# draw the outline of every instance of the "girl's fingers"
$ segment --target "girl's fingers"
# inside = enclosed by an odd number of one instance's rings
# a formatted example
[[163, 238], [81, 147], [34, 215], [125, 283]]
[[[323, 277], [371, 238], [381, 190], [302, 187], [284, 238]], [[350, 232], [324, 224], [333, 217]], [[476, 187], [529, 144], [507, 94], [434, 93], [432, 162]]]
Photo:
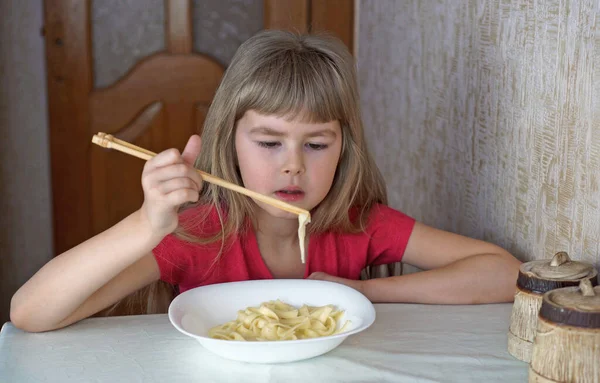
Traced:
[[200, 190], [202, 183], [201, 177], [193, 167], [183, 163], [180, 163], [158, 168], [144, 174], [142, 181], [143, 186], [148, 190], [158, 188], [160, 184], [169, 180], [177, 178], [188, 178], [196, 184], [197, 190]]
[[169, 149], [159, 153], [154, 157], [147, 161], [144, 167], [144, 171], [148, 172], [153, 170], [159, 168], [174, 164], [181, 163], [183, 162], [180, 152], [176, 149]]
[[170, 193], [176, 190], [183, 189], [189, 189], [194, 190], [197, 194], [199, 191], [197, 184], [191, 179], [187, 177], [180, 177], [178, 178], [174, 178], [163, 182], [158, 185], [158, 189], [161, 194], [165, 195]]
[[199, 195], [198, 191], [191, 189], [178, 189], [173, 191], [166, 195], [166, 198], [169, 204], [173, 206], [178, 206], [187, 202], [194, 202], [198, 201]]
[[183, 161], [191, 165], [193, 165], [200, 152], [201, 146], [201, 140], [200, 136], [196, 135], [192, 135], [189, 139], [181, 155]]
[[146, 171], [150, 171], [154, 169], [178, 163], [184, 162], [192, 166], [200, 152], [201, 142], [201, 138], [197, 135], [192, 135], [189, 139], [182, 153], [175, 149], [174, 148], [163, 151], [159, 153], [154, 157], [147, 161], [144, 167]]
[[188, 177], [195, 183], [199, 191], [203, 189], [202, 188], [203, 182], [202, 177], [195, 168], [192, 167], [190, 170], [189, 174], [188, 172]]

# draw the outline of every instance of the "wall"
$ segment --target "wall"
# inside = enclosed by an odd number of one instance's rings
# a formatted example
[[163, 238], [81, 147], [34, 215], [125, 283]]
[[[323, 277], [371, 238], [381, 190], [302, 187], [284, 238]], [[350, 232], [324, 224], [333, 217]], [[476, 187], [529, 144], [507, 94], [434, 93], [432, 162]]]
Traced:
[[0, 14], [2, 18], [0, 25], [0, 131], [2, 135], [0, 144], [0, 324], [8, 319], [9, 305], [12, 294], [52, 256], [51, 209], [48, 140], [44, 42], [41, 33], [43, 14], [42, 1], [0, 0]]
[[574, 258], [600, 264], [600, 59], [599, 6], [597, 1], [449, 0], [359, 0], [359, 47], [358, 62], [363, 114], [371, 144], [387, 180], [392, 205], [431, 225], [497, 243], [523, 260], [547, 258], [564, 249]]

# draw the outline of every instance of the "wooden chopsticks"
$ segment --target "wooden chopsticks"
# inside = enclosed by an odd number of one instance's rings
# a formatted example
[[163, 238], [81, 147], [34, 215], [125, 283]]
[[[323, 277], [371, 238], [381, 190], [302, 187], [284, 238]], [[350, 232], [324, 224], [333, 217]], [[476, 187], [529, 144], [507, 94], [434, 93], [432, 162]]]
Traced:
[[[251, 198], [300, 216], [304, 216], [308, 218], [308, 222], [310, 222], [310, 212], [279, 200], [250, 190], [222, 179], [200, 170], [195, 170], [202, 175], [202, 180], [245, 195]], [[144, 160], [149, 160], [157, 154], [124, 141], [118, 139], [111, 135], [100, 132], [92, 137], [92, 142], [103, 147], [117, 150]]]

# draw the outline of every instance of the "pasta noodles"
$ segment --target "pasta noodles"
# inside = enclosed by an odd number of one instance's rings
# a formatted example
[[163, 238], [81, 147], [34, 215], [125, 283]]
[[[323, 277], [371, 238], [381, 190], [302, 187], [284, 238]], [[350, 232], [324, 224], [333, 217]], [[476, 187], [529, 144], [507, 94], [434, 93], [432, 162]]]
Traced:
[[305, 261], [305, 229], [306, 225], [310, 222], [310, 218], [308, 215], [304, 214], [299, 214], [298, 217], [299, 225], [298, 232], [299, 242], [301, 254], [301, 261], [304, 265]]
[[346, 330], [350, 322], [346, 321], [338, 330], [338, 323], [343, 315], [343, 311], [338, 311], [331, 305], [316, 307], [304, 305], [298, 309], [279, 300], [262, 303], [259, 308], [251, 307], [238, 311], [237, 319], [209, 329], [209, 337], [217, 339], [244, 341], [272, 341], [304, 339], [321, 337], [336, 334]]

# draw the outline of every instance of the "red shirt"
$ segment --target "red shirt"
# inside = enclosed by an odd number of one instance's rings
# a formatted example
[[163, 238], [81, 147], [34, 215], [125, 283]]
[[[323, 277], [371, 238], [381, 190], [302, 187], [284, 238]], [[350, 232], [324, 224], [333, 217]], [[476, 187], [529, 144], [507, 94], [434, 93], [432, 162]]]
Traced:
[[[331, 275], [349, 279], [358, 280], [362, 269], [369, 265], [378, 265], [401, 261], [415, 222], [413, 218], [384, 205], [375, 205], [371, 211], [365, 232], [354, 234], [327, 232], [320, 234], [311, 235], [307, 249], [304, 278], [317, 271], [325, 272]], [[221, 247], [219, 243], [204, 245], [187, 242], [169, 234], [153, 251], [163, 281], [179, 286], [180, 292], [200, 286], [217, 283], [274, 278], [261, 257], [254, 231], [250, 229], [243, 234], [236, 236], [228, 242], [220, 259], [214, 262]], [[203, 229], [213, 232], [221, 228], [215, 208], [206, 220], [203, 224]], [[202, 207], [197, 207], [185, 211], [180, 218], [182, 223], [193, 214], [197, 214]], [[198, 235], [202, 231], [191, 228], [190, 233]]]

